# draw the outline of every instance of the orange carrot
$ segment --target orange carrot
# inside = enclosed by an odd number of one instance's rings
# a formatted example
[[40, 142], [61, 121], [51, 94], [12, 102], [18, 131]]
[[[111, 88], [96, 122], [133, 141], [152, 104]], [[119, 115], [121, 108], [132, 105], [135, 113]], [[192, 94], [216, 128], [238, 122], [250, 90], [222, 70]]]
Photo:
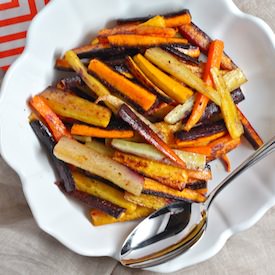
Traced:
[[[204, 69], [203, 79], [206, 83], [208, 85], [213, 87], [213, 83], [211, 78], [211, 74], [210, 70], [214, 67], [219, 68], [220, 66], [223, 53], [224, 45], [223, 41], [219, 40], [215, 40], [211, 42], [208, 53], [208, 59]], [[200, 119], [204, 112], [209, 100], [209, 98], [204, 95], [200, 93], [197, 93], [196, 98], [192, 112], [184, 128], [188, 132]]]
[[224, 155], [221, 155], [220, 159], [223, 161], [226, 171], [229, 172], [231, 171], [231, 163], [229, 158], [226, 154], [222, 154]]
[[100, 138], [129, 138], [133, 137], [134, 134], [132, 130], [111, 130], [98, 128], [80, 124], [74, 124], [71, 129], [71, 134], [74, 135], [88, 136]]
[[192, 19], [190, 13], [183, 13], [181, 14], [165, 18], [165, 23], [166, 27], [177, 27], [186, 24], [190, 24]]
[[132, 25], [128, 25], [124, 26], [117, 26], [113, 28], [109, 29], [103, 29], [98, 33], [99, 37], [106, 37], [111, 35], [124, 34], [128, 34], [145, 35], [161, 37], [174, 37], [176, 34], [176, 30], [172, 28], [166, 28], [150, 26], [136, 25], [138, 26]]
[[127, 96], [137, 104], [147, 111], [154, 104], [156, 100], [156, 96], [144, 88], [132, 82], [123, 76], [118, 73], [114, 71], [102, 62], [96, 59], [91, 59], [88, 69], [94, 73], [98, 75], [98, 77], [106, 82], [121, 93]]
[[63, 58], [57, 58], [55, 64], [55, 69], [68, 71], [72, 71], [72, 68], [68, 62]]
[[201, 137], [197, 138], [193, 140], [184, 140], [176, 139], [176, 145], [179, 147], [190, 147], [197, 146], [195, 147], [204, 146], [217, 139], [223, 136], [227, 133], [226, 131], [222, 131], [217, 133], [216, 133], [209, 136]]
[[208, 188], [202, 188], [200, 189], [196, 189], [196, 192], [200, 193], [202, 195], [206, 195], [207, 191], [208, 193]]
[[153, 36], [138, 35], [130, 34], [119, 34], [117, 35], [111, 35], [107, 37], [110, 44], [114, 46], [132, 46], [136, 47], [143, 46], [156, 46], [164, 44], [187, 44], [187, 40], [182, 38], [159, 37]]
[[187, 174], [189, 179], [204, 180], [210, 180], [212, 179], [212, 175], [211, 170], [206, 168], [207, 169], [201, 170], [194, 170], [186, 169]]
[[58, 140], [63, 136], [71, 137], [70, 133], [68, 131], [63, 123], [60, 119], [51, 109], [44, 101], [42, 97], [36, 95], [30, 99], [30, 104], [37, 112], [46, 122], [56, 141], [60, 141]]
[[187, 147], [181, 148], [181, 150], [205, 155], [206, 156], [208, 161], [210, 161], [222, 156], [223, 155], [237, 147], [240, 143], [240, 138], [234, 139], [231, 138], [229, 134], [226, 135], [211, 142], [207, 145], [206, 146], [202, 146], [196, 147], [198, 146], [191, 147]]

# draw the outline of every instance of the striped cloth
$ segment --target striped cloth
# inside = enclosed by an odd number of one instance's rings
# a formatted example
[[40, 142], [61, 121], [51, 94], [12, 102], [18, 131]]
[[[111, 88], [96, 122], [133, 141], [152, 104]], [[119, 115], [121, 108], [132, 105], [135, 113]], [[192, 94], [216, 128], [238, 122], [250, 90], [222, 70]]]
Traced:
[[0, 67], [3, 71], [7, 70], [12, 63], [22, 52], [24, 48], [27, 31], [31, 21], [36, 14], [50, 1], [48, 0], [0, 0]]

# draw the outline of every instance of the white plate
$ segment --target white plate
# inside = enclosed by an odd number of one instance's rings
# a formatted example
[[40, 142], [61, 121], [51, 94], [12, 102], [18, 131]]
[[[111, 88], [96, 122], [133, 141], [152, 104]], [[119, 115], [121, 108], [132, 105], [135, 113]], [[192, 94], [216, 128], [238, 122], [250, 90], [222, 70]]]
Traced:
[[[95, 256], [110, 256], [116, 258], [123, 240], [136, 223], [124, 223], [94, 228], [90, 223], [83, 208], [63, 195], [53, 183], [55, 178], [47, 157], [28, 123], [29, 107], [25, 104], [28, 98], [44, 89], [56, 76], [53, 68], [55, 56], [66, 50], [88, 41], [94, 33], [111, 20], [120, 17], [131, 17], [175, 11], [181, 8], [189, 8], [195, 22], [213, 38], [219, 38], [225, 41], [226, 51], [245, 72], [250, 82], [242, 87], [247, 99], [240, 104], [241, 108], [262, 136], [265, 141], [275, 133], [274, 92], [273, 80], [275, 75], [274, 50], [274, 35], [271, 30], [263, 21], [241, 13], [230, 0], [157, 0], [153, 1], [143, 0], [104, 0], [96, 1], [84, 0], [80, 1], [54, 0], [48, 5], [33, 22], [28, 34], [27, 47], [22, 55], [9, 70], [2, 85], [0, 108], [0, 135], [2, 156], [18, 173], [22, 182], [24, 192], [36, 220], [40, 227], [72, 250], [82, 255]], [[208, 259], [220, 250], [230, 236], [251, 226], [258, 221], [267, 210], [275, 204], [275, 188], [274, 155], [270, 157], [239, 178], [220, 195], [212, 206], [207, 231], [200, 243], [190, 251], [165, 264], [150, 269], [159, 272], [171, 272]], [[243, 146], [230, 154], [233, 168], [253, 151], [245, 141]], [[210, 185], [210, 189], [227, 174], [219, 162], [212, 163], [214, 178]]]

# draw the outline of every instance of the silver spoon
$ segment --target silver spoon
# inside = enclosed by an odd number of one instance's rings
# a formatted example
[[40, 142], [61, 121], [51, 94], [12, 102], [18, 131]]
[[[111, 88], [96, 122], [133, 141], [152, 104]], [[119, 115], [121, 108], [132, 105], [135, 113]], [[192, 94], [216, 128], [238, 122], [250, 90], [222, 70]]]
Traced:
[[202, 236], [206, 229], [209, 208], [214, 199], [228, 184], [245, 170], [265, 157], [275, 149], [275, 136], [270, 141], [264, 144], [223, 180], [207, 197], [205, 203], [192, 203], [184, 201], [178, 201], [160, 209], [153, 213], [145, 219], [129, 234], [121, 248], [120, 257], [120, 261], [123, 265], [135, 268], [146, 268], [163, 263], [181, 254], [191, 248]]

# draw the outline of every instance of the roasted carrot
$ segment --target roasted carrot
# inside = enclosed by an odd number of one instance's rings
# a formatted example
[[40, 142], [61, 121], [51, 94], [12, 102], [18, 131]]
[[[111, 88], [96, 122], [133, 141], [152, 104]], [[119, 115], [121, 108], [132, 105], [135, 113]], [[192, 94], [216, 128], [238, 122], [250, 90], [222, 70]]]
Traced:
[[205, 201], [205, 197], [199, 193], [198, 194], [197, 190], [193, 190], [188, 188], [184, 188], [182, 191], [176, 190], [168, 186], [166, 186], [154, 180], [147, 178], [145, 178], [145, 180], [142, 193], [154, 195], [166, 198], [176, 199], [179, 200], [183, 200], [199, 202], [203, 202]]
[[155, 94], [164, 102], [168, 103], [172, 103], [173, 101], [174, 100], [167, 95], [156, 85], [147, 77], [135, 62], [132, 57], [128, 56], [127, 56], [125, 60], [127, 66], [130, 71], [135, 78], [146, 87]]
[[168, 75], [166, 74], [155, 66], [142, 55], [140, 54], [139, 54], [133, 57], [134, 61], [144, 74], [157, 86], [162, 90], [170, 97], [180, 103], [184, 103], [188, 98], [192, 96], [193, 92], [192, 90], [186, 87]]
[[134, 203], [139, 206], [145, 207], [157, 210], [171, 203], [173, 200], [153, 195], [143, 194], [136, 196], [128, 192], [125, 192], [124, 197], [127, 201]]
[[128, 34], [145, 35], [161, 37], [174, 37], [177, 31], [173, 28], [166, 28], [158, 27], [143, 25], [126, 25], [124, 26], [117, 26], [113, 28], [109, 29], [103, 29], [98, 33], [99, 37], [107, 37], [111, 35], [124, 34]]
[[226, 133], [226, 131], [222, 131], [208, 136], [197, 138], [193, 140], [184, 140], [176, 139], [176, 146], [179, 147], [190, 147], [197, 146], [195, 147], [204, 146], [208, 144], [212, 141], [217, 139], [225, 135]]
[[135, 114], [135, 112], [130, 109], [126, 104], [122, 104], [118, 112], [118, 115], [136, 131], [147, 141], [166, 156], [172, 161], [179, 166], [183, 168], [187, 167], [186, 166], [185, 162], [181, 160], [177, 154], [160, 138], [158, 134], [154, 131], [143, 121]]
[[237, 111], [237, 108], [230, 94], [230, 92], [218, 68], [212, 68], [211, 71], [212, 77], [215, 84], [215, 86], [221, 98], [221, 107], [220, 105], [222, 115], [228, 131], [232, 138], [239, 138], [244, 132], [244, 130]]
[[64, 117], [74, 119], [96, 126], [106, 128], [110, 122], [111, 116], [111, 111], [107, 108], [96, 104], [88, 100], [82, 98], [72, 93], [67, 91], [63, 91], [58, 89], [49, 87], [40, 94], [43, 98], [48, 106], [58, 115]]
[[[175, 12], [168, 13], [161, 16], [159, 15], [143, 17], [132, 18], [120, 19], [119, 19], [115, 22], [119, 25], [130, 25], [145, 24], [147, 23], [151, 25], [156, 25], [155, 21], [160, 21], [160, 17], [161, 18], [163, 22], [163, 26], [170, 27], [176, 27], [180, 26], [184, 24], [190, 24], [191, 22], [191, 15], [189, 10], [187, 9], [182, 9], [182, 10]], [[154, 20], [152, 23], [150, 21]]]
[[35, 95], [37, 96], [32, 97], [29, 102], [30, 104], [35, 110], [46, 122], [56, 141], [60, 141], [58, 140], [63, 136], [71, 137], [70, 133], [68, 131], [63, 123], [60, 119], [51, 109], [45, 102], [43, 98], [41, 96]]
[[90, 215], [91, 221], [94, 226], [98, 226], [103, 225], [110, 224], [118, 222], [124, 222], [138, 219], [143, 218], [147, 216], [153, 212], [155, 210], [144, 207], [138, 206], [135, 212], [131, 213], [126, 213], [122, 214], [119, 218], [115, 218], [97, 209], [92, 209], [90, 213]]
[[165, 72], [171, 75], [176, 79], [181, 82], [182, 82], [191, 88], [204, 94], [208, 97], [220, 107], [221, 101], [220, 96], [215, 89], [205, 84], [204, 81], [191, 71], [188, 66], [179, 60], [173, 55], [158, 47], [146, 49], [145, 56], [148, 60], [161, 69]]
[[[99, 97], [103, 97], [109, 95], [110, 95], [110, 93], [106, 87], [99, 81], [94, 77], [87, 72], [87, 69], [75, 53], [71, 50], [70, 50], [65, 53], [65, 59], [70, 65], [73, 69], [81, 78], [92, 91]], [[115, 114], [117, 112], [116, 107], [111, 104], [107, 102], [106, 101], [106, 106], [110, 108]]]
[[114, 71], [102, 62], [96, 59], [92, 59], [90, 63], [88, 68], [91, 72], [95, 73], [98, 77], [106, 82], [111, 86], [120, 92], [128, 97], [145, 110], [147, 110], [155, 103], [156, 99], [156, 95], [152, 94], [147, 90], [140, 86], [132, 82], [123, 76], [118, 73]]
[[[207, 85], [212, 86], [213, 86], [213, 83], [211, 78], [211, 74], [210, 70], [214, 67], [219, 68], [220, 66], [223, 53], [224, 45], [223, 41], [219, 40], [215, 40], [211, 42], [208, 52], [208, 57], [207, 62], [204, 68], [203, 80], [204, 80]], [[198, 92], [196, 96], [195, 102], [193, 107], [192, 112], [184, 128], [187, 132], [188, 131], [199, 121], [203, 114], [209, 101], [209, 98], [202, 94]]]
[[221, 155], [220, 159], [221, 159], [224, 165], [227, 172], [230, 172], [231, 170], [231, 163], [229, 158], [226, 154], [222, 154], [224, 155]]
[[[114, 160], [145, 176], [156, 180], [161, 183], [174, 189], [181, 190], [184, 188], [188, 180], [188, 175], [186, 170], [181, 168], [151, 160], [139, 157], [134, 155], [128, 154], [122, 152], [116, 151], [113, 157], [113, 161]], [[192, 174], [192, 172], [189, 173]]]
[[134, 133], [132, 130], [113, 130], [103, 129], [95, 127], [93, 127], [81, 124], [74, 124], [71, 129], [71, 134], [73, 135], [88, 136], [100, 138], [129, 138], [133, 137]]
[[208, 145], [204, 146], [184, 147], [180, 149], [188, 152], [192, 152], [204, 155], [207, 157], [207, 161], [210, 161], [220, 157], [225, 154], [237, 147], [240, 143], [240, 138], [234, 139], [231, 138], [229, 134], [226, 135], [211, 142]]
[[263, 141], [259, 135], [253, 127], [245, 116], [237, 106], [237, 110], [239, 117], [244, 129], [244, 135], [245, 137], [253, 147], [254, 149], [258, 149], [263, 143]]
[[220, 121], [214, 122], [210, 124], [203, 125], [196, 127], [189, 131], [181, 130], [176, 132], [174, 135], [178, 143], [187, 141], [188, 143], [189, 141], [194, 142], [195, 147], [199, 145], [195, 143], [198, 142], [202, 137], [203, 141], [205, 137], [210, 137], [204, 141], [207, 142], [211, 141], [217, 138], [218, 137], [215, 138], [215, 135], [218, 134], [224, 135], [226, 131], [226, 127], [223, 121], [221, 119]]
[[187, 44], [187, 40], [182, 38], [177, 38], [161, 37], [149, 36], [141, 35], [125, 34], [122, 34], [118, 35], [111, 35], [107, 37], [110, 44], [114, 46], [118, 46], [139, 47], [143, 46], [148, 47], [166, 44]]
[[63, 71], [73, 71], [73, 69], [69, 63], [63, 58], [57, 58], [55, 62], [55, 69]]
[[[179, 27], [178, 29], [182, 36], [186, 38], [191, 43], [194, 45], [199, 46], [199, 47], [203, 53], [207, 54], [210, 44], [212, 40], [210, 37], [197, 26], [196, 26], [192, 21], [191, 24], [185, 24]], [[221, 64], [221, 68], [223, 69], [230, 70], [236, 69], [237, 67], [231, 59], [226, 53], [223, 53]]]
[[204, 181], [210, 180], [212, 179], [212, 175], [211, 171], [210, 166], [202, 170], [192, 170], [188, 169], [186, 170], [188, 177], [188, 179], [199, 180], [206, 180]]
[[196, 192], [197, 192], [204, 196], [207, 194], [208, 190], [208, 188], [200, 188], [202, 189], [197, 189]]
[[182, 12], [171, 14], [171, 16], [167, 15], [165, 17], [165, 23], [166, 27], [177, 27], [186, 24], [190, 24], [191, 22], [191, 15], [188, 10], [183, 10]]

